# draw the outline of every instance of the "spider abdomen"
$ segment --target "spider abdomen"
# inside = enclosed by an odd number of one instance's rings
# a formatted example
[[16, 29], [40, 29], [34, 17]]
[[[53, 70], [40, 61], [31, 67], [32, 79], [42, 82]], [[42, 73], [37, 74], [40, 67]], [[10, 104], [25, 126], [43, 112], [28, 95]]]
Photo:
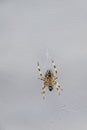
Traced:
[[51, 86], [49, 86], [49, 91], [52, 91], [53, 89], [53, 87]]

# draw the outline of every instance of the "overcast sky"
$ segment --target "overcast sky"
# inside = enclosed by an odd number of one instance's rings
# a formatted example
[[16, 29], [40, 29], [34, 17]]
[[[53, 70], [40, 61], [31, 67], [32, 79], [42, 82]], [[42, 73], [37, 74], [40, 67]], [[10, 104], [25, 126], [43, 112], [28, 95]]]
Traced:
[[[87, 1], [85, 0], [0, 0], [0, 130], [63, 130], [87, 130]], [[43, 74], [48, 68], [52, 68], [50, 59], [54, 60], [57, 66], [58, 70], [58, 81], [62, 87], [63, 91], [59, 97], [57, 90], [53, 90], [52, 92], [46, 91], [46, 96], [44, 101], [41, 94], [41, 90], [43, 82], [38, 79], [39, 76], [37, 70], [37, 61], [39, 61]]]

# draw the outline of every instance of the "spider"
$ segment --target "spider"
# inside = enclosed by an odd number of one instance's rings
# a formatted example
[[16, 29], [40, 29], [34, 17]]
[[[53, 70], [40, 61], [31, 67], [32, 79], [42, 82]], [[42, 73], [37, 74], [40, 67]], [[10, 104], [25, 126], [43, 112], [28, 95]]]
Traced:
[[37, 64], [38, 70], [40, 77], [39, 79], [44, 81], [44, 83], [42, 89], [43, 98], [45, 98], [45, 95], [46, 89], [48, 86], [49, 91], [52, 91], [55, 87], [58, 91], [60, 96], [60, 91], [62, 91], [63, 90], [57, 81], [56, 81], [58, 77], [57, 78], [58, 73], [57, 68], [54, 61], [52, 59], [52, 64], [54, 68], [54, 72], [50, 69], [47, 70], [44, 76], [43, 75], [40, 68], [39, 61]]

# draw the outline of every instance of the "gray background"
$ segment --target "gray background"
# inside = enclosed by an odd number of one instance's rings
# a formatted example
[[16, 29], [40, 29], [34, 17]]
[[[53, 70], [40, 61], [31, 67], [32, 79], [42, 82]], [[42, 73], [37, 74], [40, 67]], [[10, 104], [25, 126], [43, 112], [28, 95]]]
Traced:
[[[87, 0], [0, 0], [0, 130], [59, 130], [87, 130], [87, 67]], [[58, 80], [64, 90], [62, 91], [60, 97], [55, 89], [50, 93], [47, 89], [45, 101], [43, 99], [41, 94], [41, 90], [43, 82], [37, 79], [39, 76], [37, 70], [37, 61], [39, 61], [44, 74], [48, 67], [52, 67], [50, 59], [54, 59], [58, 68], [59, 76]]]

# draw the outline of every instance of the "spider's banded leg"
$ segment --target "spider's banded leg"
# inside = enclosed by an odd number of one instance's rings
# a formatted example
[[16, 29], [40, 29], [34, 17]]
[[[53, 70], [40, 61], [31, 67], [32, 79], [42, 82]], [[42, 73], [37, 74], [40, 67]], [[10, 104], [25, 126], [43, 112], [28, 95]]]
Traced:
[[58, 73], [57, 68], [54, 61], [52, 59], [52, 65], [53, 65], [56, 76], [57, 79], [57, 75]]
[[56, 83], [56, 86], [55, 86], [60, 96], [60, 93], [58, 85]]
[[60, 90], [63, 91], [63, 90], [57, 81], [57, 85]]
[[57, 86], [55, 86], [59, 93], [60, 96], [60, 90], [63, 91], [63, 90], [58, 83], [58, 81], [56, 85]]
[[44, 86], [43, 88], [42, 86], [42, 91], [43, 99], [45, 99], [45, 98], [46, 86]]
[[39, 62], [37, 64], [38, 70], [40, 77], [41, 80], [44, 80], [40, 67]]

